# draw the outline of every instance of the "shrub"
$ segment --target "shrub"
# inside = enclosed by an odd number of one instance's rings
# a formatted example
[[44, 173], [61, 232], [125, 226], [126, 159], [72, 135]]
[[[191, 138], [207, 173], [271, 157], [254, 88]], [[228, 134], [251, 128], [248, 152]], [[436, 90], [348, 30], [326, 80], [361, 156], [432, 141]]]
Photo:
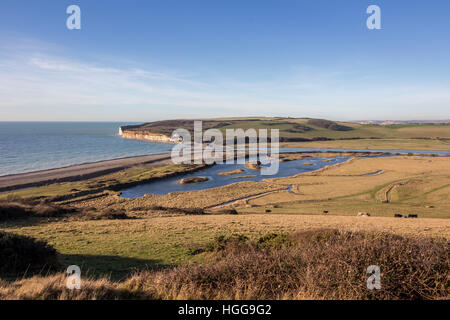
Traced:
[[95, 216], [94, 219], [95, 220], [116, 220], [125, 219], [129, 219], [131, 218], [127, 215], [125, 210], [123, 209], [114, 209], [110, 208]]
[[101, 299], [106, 300], [125, 299], [150, 298], [138, 289], [134, 290], [128, 284], [129, 281], [122, 283], [111, 282], [109, 278], [95, 279], [83, 279], [82, 286], [82, 290], [71, 290], [66, 287], [66, 275], [62, 274], [58, 274], [44, 277], [36, 276], [31, 278], [19, 280], [12, 283], [0, 283], [0, 300], [8, 299], [43, 300], [97, 300]]
[[175, 214], [194, 215], [201, 215], [205, 214], [204, 210], [201, 208], [177, 208], [169, 207], [157, 206], [153, 206], [148, 209], [158, 211], [162, 211], [168, 214]]
[[281, 234], [274, 233], [269, 233], [259, 238], [259, 239], [257, 243], [260, 248], [276, 248], [289, 247], [294, 245], [295, 243], [288, 235], [283, 233]]
[[5, 276], [19, 276], [26, 272], [31, 272], [32, 273], [46, 270], [53, 270], [58, 266], [56, 250], [45, 242], [36, 240], [32, 238], [0, 231], [0, 275]]
[[[159, 275], [158, 290], [161, 298], [168, 299], [180, 298], [185, 299], [347, 299], [435, 299], [448, 298], [449, 278], [448, 272], [449, 268], [448, 243], [444, 240], [406, 238], [392, 234], [378, 233], [343, 232], [336, 230], [321, 230], [294, 234], [286, 238], [274, 234], [263, 237], [256, 243], [239, 241], [239, 251], [235, 242], [220, 238], [215, 241], [221, 251], [214, 263], [195, 266], [180, 267], [170, 271], [166, 271]], [[382, 290], [368, 290], [366, 282], [368, 277], [366, 270], [369, 265], [378, 265], [381, 269]], [[279, 241], [283, 244], [289, 237], [292, 245], [261, 245]]]
[[0, 203], [0, 221], [6, 221], [10, 220], [23, 218], [28, 217], [32, 214], [31, 213], [28, 207], [23, 205], [19, 203], [13, 203], [15, 202], [11, 203]]
[[201, 208], [184, 208], [186, 209], [181, 209], [180, 212], [184, 213], [186, 215], [201, 215], [205, 214], [203, 209]]
[[218, 251], [233, 247], [235, 248], [240, 246], [248, 241], [248, 237], [244, 235], [238, 234], [234, 234], [229, 236], [221, 235], [216, 237], [212, 242], [207, 245], [207, 251]]
[[78, 211], [76, 209], [59, 206], [46, 204], [39, 204], [31, 208], [31, 212], [32, 212], [34, 216], [41, 217], [59, 217], [70, 213], [74, 213]]

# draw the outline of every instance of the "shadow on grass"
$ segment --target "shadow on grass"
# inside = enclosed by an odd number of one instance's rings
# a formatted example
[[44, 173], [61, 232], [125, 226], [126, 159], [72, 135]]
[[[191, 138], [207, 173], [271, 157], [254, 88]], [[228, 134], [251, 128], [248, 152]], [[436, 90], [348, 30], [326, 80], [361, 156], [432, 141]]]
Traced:
[[106, 277], [114, 281], [118, 281], [123, 280], [135, 272], [144, 271], [155, 271], [175, 267], [175, 265], [162, 264], [160, 260], [142, 259], [114, 256], [91, 255], [67, 254], [58, 254], [59, 267], [55, 270], [51, 270], [44, 265], [41, 270], [36, 270], [33, 272], [29, 270], [19, 273], [0, 273], [0, 279], [6, 281], [13, 281], [34, 276], [47, 276], [55, 273], [65, 273], [67, 269], [70, 265], [76, 265], [80, 267], [82, 278], [89, 277], [96, 278]]
[[66, 254], [59, 254], [59, 260], [63, 272], [69, 265], [78, 265], [81, 269], [82, 277], [92, 277], [96, 278], [105, 276], [110, 278], [113, 280], [121, 280], [134, 272], [146, 270], [160, 270], [174, 267], [174, 265], [161, 264], [161, 260], [142, 259], [116, 256], [88, 255], [82, 255], [76, 254], [72, 255]]

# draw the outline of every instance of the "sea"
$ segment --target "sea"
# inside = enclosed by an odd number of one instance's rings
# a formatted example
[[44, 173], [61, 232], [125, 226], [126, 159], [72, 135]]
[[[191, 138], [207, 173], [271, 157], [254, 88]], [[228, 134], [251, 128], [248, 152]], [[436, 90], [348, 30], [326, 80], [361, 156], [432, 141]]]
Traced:
[[124, 139], [118, 135], [119, 127], [137, 123], [105, 122], [0, 122], [0, 176], [30, 172], [92, 162], [128, 157], [164, 153], [169, 152], [173, 146], [172, 144], [158, 143], [147, 141]]

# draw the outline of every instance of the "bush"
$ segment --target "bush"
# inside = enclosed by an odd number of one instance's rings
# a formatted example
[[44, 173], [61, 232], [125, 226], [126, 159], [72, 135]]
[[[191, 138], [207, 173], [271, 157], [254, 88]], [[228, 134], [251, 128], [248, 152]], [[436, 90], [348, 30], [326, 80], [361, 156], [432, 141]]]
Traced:
[[194, 215], [201, 215], [205, 214], [204, 210], [201, 208], [177, 208], [158, 206], [153, 206], [148, 209], [158, 211], [163, 211], [168, 214], [175, 214]]
[[129, 219], [131, 218], [127, 215], [125, 210], [123, 209], [112, 209], [110, 208], [95, 216], [94, 220], [116, 220], [125, 219]]
[[224, 248], [238, 247], [244, 244], [248, 241], [248, 237], [244, 235], [239, 234], [235, 234], [230, 236], [221, 235], [216, 237], [212, 242], [207, 245], [207, 251], [218, 251], [226, 249]]
[[283, 234], [270, 233], [268, 234], [263, 236], [259, 238], [258, 242], [257, 240], [258, 247], [263, 248], [276, 248], [289, 247], [294, 245], [295, 243], [288, 235], [283, 233]]
[[[303, 299], [435, 299], [448, 298], [449, 283], [448, 272], [449, 268], [448, 243], [444, 240], [406, 238], [396, 235], [380, 233], [344, 232], [336, 230], [321, 230], [299, 233], [286, 237], [273, 234], [263, 237], [258, 242], [242, 241], [229, 241], [225, 238], [218, 239], [216, 247], [221, 250], [214, 263], [195, 266], [180, 267], [159, 275], [159, 285], [157, 290], [164, 299]], [[378, 265], [381, 269], [382, 290], [368, 290], [366, 282], [368, 277], [366, 270], [369, 265]]]
[[17, 235], [0, 231], [0, 276], [22, 276], [25, 272], [32, 273], [46, 270], [52, 270], [58, 267], [57, 256], [56, 250], [45, 242], [34, 239], [29, 237]]
[[336, 131], [349, 131], [354, 129], [352, 128], [347, 126], [341, 125], [335, 122], [327, 120], [317, 119], [311, 119], [306, 122], [310, 125], [316, 126], [322, 128], [331, 130]]
[[28, 218], [31, 217], [59, 217], [71, 213], [77, 212], [77, 210], [72, 208], [65, 207], [53, 205], [42, 203], [32, 205], [20, 202], [4, 202], [0, 204], [0, 221], [5, 221]]
[[41, 217], [59, 217], [68, 214], [77, 212], [77, 210], [76, 209], [59, 206], [46, 204], [39, 204], [31, 208], [31, 210], [34, 216]]
[[32, 214], [31, 213], [28, 207], [23, 205], [19, 203], [0, 203], [0, 221], [6, 221], [10, 220], [23, 218], [28, 217]]

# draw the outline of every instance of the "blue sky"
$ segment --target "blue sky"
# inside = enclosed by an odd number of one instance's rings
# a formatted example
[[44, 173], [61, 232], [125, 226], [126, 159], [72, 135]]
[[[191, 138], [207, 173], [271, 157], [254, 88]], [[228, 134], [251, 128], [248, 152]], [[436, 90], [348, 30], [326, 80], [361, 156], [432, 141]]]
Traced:
[[[450, 119], [450, 2], [446, 0], [420, 1], [311, 0], [245, 1], [226, 0], [142, 1], [70, 0], [1, 0], [0, 5], [0, 120], [48, 121], [148, 121], [171, 118], [236, 116], [274, 116], [317, 117], [338, 120], [381, 119]], [[367, 30], [366, 25], [366, 9], [371, 3], [381, 7], [382, 30]], [[79, 5], [82, 13], [82, 30], [66, 29], [66, 8], [73, 4]]]

